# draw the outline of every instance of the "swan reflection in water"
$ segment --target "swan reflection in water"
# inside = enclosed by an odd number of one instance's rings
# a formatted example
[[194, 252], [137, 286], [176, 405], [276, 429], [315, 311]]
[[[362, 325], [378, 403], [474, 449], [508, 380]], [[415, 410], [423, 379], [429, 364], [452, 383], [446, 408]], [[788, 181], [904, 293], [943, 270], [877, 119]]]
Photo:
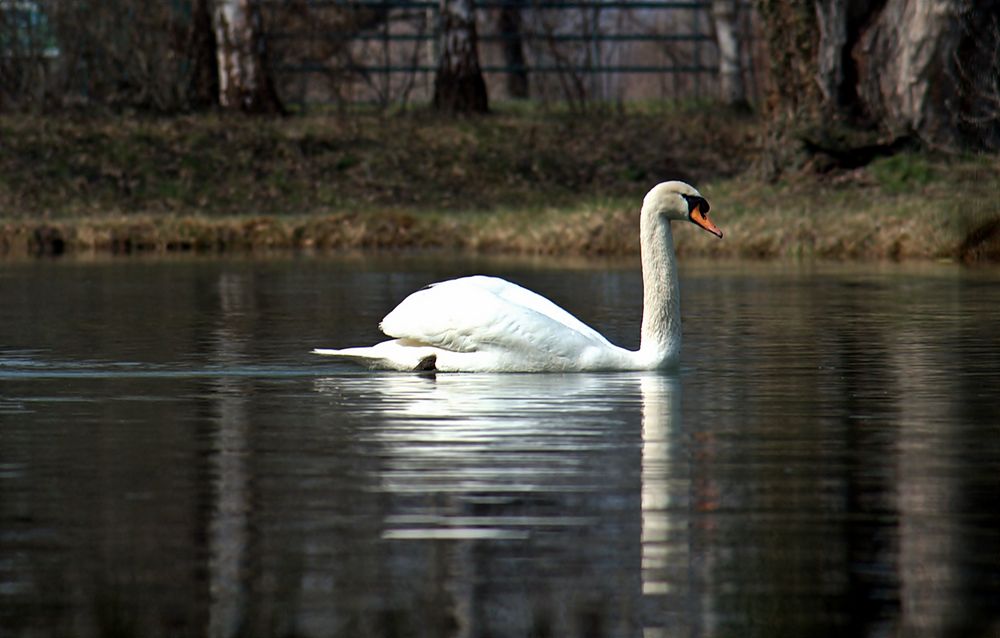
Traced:
[[[667, 581], [688, 572], [686, 512], [688, 469], [674, 445], [679, 425], [679, 388], [676, 378], [658, 373], [617, 373], [613, 374], [467, 374], [430, 377], [393, 374], [331, 377], [317, 380], [314, 387], [344, 407], [356, 407], [358, 435], [371, 442], [381, 459], [377, 487], [385, 501], [382, 537], [386, 542], [449, 540], [448, 569], [435, 571], [445, 577], [460, 624], [471, 636], [502, 627], [501, 636], [549, 623], [560, 628], [599, 621], [611, 634], [630, 633], [643, 626], [642, 609], [650, 607], [650, 597], [664, 597], [680, 589]], [[394, 561], [400, 572], [413, 573], [414, 566]]]

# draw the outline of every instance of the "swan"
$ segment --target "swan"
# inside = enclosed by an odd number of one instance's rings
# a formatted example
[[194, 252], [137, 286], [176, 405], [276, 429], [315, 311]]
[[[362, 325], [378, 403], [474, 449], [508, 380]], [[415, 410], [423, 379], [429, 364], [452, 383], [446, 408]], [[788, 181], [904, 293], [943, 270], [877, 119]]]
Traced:
[[640, 348], [635, 352], [618, 346], [551, 301], [514, 283], [495, 277], [476, 275], [435, 283], [409, 295], [383, 319], [379, 327], [391, 339], [372, 346], [337, 349], [314, 348], [313, 353], [346, 359], [372, 368], [408, 371], [470, 372], [613, 371], [651, 370], [671, 367], [677, 363], [681, 340], [678, 286], [671, 220], [687, 220], [721, 238], [724, 233], [708, 218], [709, 204], [694, 187], [679, 181], [667, 181], [654, 186], [644, 198], [640, 216], [640, 240], [643, 286], [643, 311]]

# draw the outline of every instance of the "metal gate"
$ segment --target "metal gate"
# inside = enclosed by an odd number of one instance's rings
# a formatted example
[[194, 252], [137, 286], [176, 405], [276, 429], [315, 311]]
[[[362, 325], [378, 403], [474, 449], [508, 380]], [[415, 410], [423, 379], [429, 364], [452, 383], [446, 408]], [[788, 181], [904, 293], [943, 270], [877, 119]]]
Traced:
[[[556, 1], [552, 0], [483, 0], [476, 5], [480, 63], [493, 98], [521, 97], [512, 88], [515, 77], [529, 82], [531, 99], [582, 102], [712, 98], [717, 90], [717, 53], [711, 16], [711, 2], [667, 0]], [[426, 100], [431, 92], [437, 57], [439, 3], [425, 0], [302, 1], [258, 0], [263, 16], [265, 42], [285, 98], [302, 104], [372, 102], [387, 104]], [[750, 42], [743, 42], [746, 81], [751, 93], [755, 87]], [[752, 12], [747, 4], [740, 13], [744, 33], [751, 33]], [[509, 53], [513, 44], [521, 48], [520, 61]]]

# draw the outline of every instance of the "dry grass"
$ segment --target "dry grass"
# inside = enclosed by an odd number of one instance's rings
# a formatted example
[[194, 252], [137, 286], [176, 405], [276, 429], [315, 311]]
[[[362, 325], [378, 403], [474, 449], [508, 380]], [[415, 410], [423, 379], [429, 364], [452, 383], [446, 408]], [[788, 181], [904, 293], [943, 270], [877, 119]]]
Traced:
[[[867, 168], [825, 178], [802, 177], [777, 184], [764, 184], [745, 176], [707, 184], [705, 189], [713, 193], [715, 205], [728, 233], [726, 247], [715, 250], [745, 257], [786, 257], [809, 256], [843, 259], [960, 259], [970, 261], [1000, 258], [1000, 233], [993, 229], [1000, 218], [1000, 158], [993, 156], [950, 158], [913, 155], [879, 161]], [[696, 237], [689, 248], [704, 252], [705, 239]], [[881, 164], [890, 160], [895, 167], [888, 171]], [[908, 164], [920, 164], [920, 170], [911, 172]]]
[[713, 203], [713, 217], [727, 233], [723, 242], [698, 231], [676, 233], [679, 253], [753, 257], [906, 258], [1000, 259], [1000, 160], [996, 157], [941, 158], [924, 155], [896, 156], [851, 173], [799, 176], [774, 184], [758, 182], [745, 171], [754, 158], [757, 124], [722, 111], [682, 110], [672, 112], [586, 115], [523, 113], [454, 121], [425, 115], [318, 117], [266, 120], [204, 116], [169, 119], [68, 120], [7, 116], [0, 118], [0, 251], [8, 254], [88, 250], [111, 251], [239, 251], [263, 249], [443, 249], [546, 254], [625, 255], [637, 252], [637, 209], [642, 195], [656, 180], [679, 178], [694, 182]]
[[[118, 214], [287, 215], [379, 209], [486, 210], [501, 206], [573, 203], [581, 196], [641, 191], [649, 183], [667, 174], [696, 181], [721, 173], [734, 174], [741, 168], [737, 157], [729, 153], [701, 150], [694, 161], [675, 151], [705, 145], [682, 117], [638, 113], [631, 115], [512, 114], [454, 121], [417, 113], [393, 117], [359, 114], [348, 117], [307, 117], [279, 120], [203, 116], [166, 119], [95, 119], [75, 120], [20, 116], [0, 116], [0, 207], [8, 214], [56, 217]], [[697, 115], [699, 127], [716, 135], [726, 131], [747, 145], [751, 129], [745, 121], [728, 121], [723, 113]]]

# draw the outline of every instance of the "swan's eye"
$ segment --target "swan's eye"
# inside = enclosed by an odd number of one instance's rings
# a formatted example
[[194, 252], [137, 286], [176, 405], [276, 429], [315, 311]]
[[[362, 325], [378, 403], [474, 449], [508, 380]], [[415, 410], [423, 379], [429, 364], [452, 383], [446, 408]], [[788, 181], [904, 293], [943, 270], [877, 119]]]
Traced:
[[699, 209], [703, 216], [707, 216], [710, 209], [710, 206], [707, 200], [699, 196], [693, 196], [683, 195], [688, 204], [689, 214], [697, 208]]

